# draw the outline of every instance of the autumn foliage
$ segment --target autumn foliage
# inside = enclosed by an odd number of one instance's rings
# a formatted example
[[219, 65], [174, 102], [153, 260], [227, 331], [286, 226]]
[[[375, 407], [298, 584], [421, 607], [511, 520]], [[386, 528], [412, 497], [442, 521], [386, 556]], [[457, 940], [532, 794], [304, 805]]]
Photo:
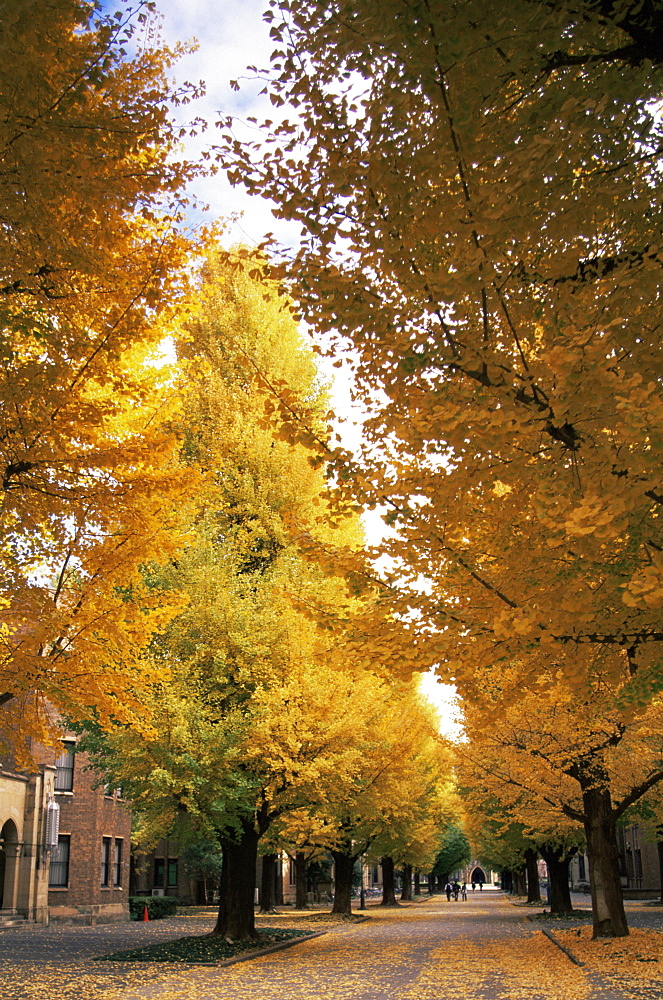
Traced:
[[149, 4], [103, 16], [94, 5], [70, 0], [5, 4], [0, 31], [2, 49], [0, 192], [3, 238], [0, 254], [0, 350], [2, 354], [0, 438], [2, 563], [0, 689], [5, 732], [45, 736], [49, 726], [42, 699], [73, 716], [94, 710], [102, 717], [135, 712], [142, 668], [136, 653], [169, 616], [168, 598], [147, 594], [136, 571], [141, 562], [178, 544], [172, 499], [187, 488], [186, 477], [172, 467], [173, 441], [161, 428], [170, 406], [167, 372], [155, 360], [186, 292], [184, 272], [191, 246], [182, 234], [185, 184], [195, 168], [179, 160], [176, 151], [182, 132], [173, 124], [171, 106], [196, 92], [190, 87], [176, 93], [165, 78], [176, 54], [160, 47], [148, 31], [136, 47], [134, 32], [144, 31]]
[[[663, 598], [660, 467], [662, 434], [660, 301], [660, 25], [651, 5], [510, 1], [497, 7], [483, 3], [274, 3], [269, 17], [276, 46], [266, 88], [274, 105], [292, 108], [285, 121], [266, 123], [258, 141], [241, 145], [228, 131], [219, 154], [234, 181], [276, 201], [280, 214], [301, 224], [306, 234], [295, 257], [281, 267], [321, 343], [351, 348], [359, 395], [368, 413], [361, 455], [330, 455], [340, 504], [358, 502], [382, 508], [396, 535], [381, 546], [385, 590], [398, 620], [410, 623], [420, 645], [400, 646], [401, 660], [419, 667], [422, 636], [430, 663], [470, 701], [480, 704], [483, 684], [499, 689], [502, 707], [517, 702], [527, 690], [553, 710], [561, 689], [582, 704], [597, 698], [613, 725], [627, 725], [643, 712], [662, 684], [660, 611]], [[611, 796], [601, 753], [597, 752], [592, 782]], [[605, 917], [596, 933], [624, 933], [624, 922]], [[620, 896], [616, 871], [610, 892]], [[374, 641], [385, 641], [376, 622]]]
[[[444, 814], [447, 765], [426, 722], [410, 725], [411, 744], [386, 709], [393, 694], [417, 716], [407, 679], [429, 666], [458, 689], [468, 708], [463, 769], [527, 835], [573, 839], [582, 824], [590, 854], [595, 936], [627, 934], [613, 847], [615, 821], [663, 778], [659, 754], [663, 586], [660, 277], [661, 24], [656, 5], [524, 0], [404, 3], [273, 0], [267, 16], [276, 47], [265, 87], [274, 107], [292, 110], [250, 144], [235, 139], [230, 119], [217, 151], [232, 180], [271, 200], [304, 231], [300, 247], [274, 267], [261, 250], [210, 254], [197, 283], [183, 230], [190, 165], [180, 161], [169, 104], [187, 101], [197, 90], [174, 91], [165, 78], [174, 54], [160, 46], [147, 27], [151, 5], [110, 15], [75, 0], [8, 4], [2, 24], [0, 200], [5, 238], [0, 249], [2, 553], [0, 698], [6, 733], [47, 735], [46, 698], [57, 711], [125, 725], [97, 752], [116, 778], [131, 781], [147, 829], [186, 818], [223, 845], [227, 874], [254, 858], [258, 839], [278, 823], [296, 847], [307, 838], [349, 860], [366, 848], [414, 864], [435, 846], [424, 786]], [[330, 438], [325, 390], [296, 328], [295, 301], [323, 351], [348, 355], [365, 415], [363, 443], [351, 454]], [[218, 932], [251, 936], [251, 897], [228, 894]], [[391, 530], [381, 545], [365, 552], [357, 514], [365, 507], [380, 509]], [[369, 726], [351, 696], [357, 679], [382, 707]], [[171, 334], [179, 341], [173, 372], [157, 355]], [[379, 746], [393, 750], [393, 767], [370, 769]], [[394, 813], [382, 808], [388, 772]]]
[[181, 464], [197, 469], [200, 477], [184, 508], [189, 538], [176, 558], [144, 566], [145, 586], [181, 593], [187, 603], [143, 653], [158, 678], [144, 700], [148, 733], [117, 725], [107, 735], [96, 728], [84, 741], [96, 765], [132, 799], [139, 822], [137, 836], [146, 843], [169, 832], [213, 838], [223, 850], [223, 890], [216, 933], [231, 938], [254, 937], [253, 905], [258, 841], [265, 836], [300, 846], [302, 830], [307, 829], [307, 845], [325, 848], [353, 856], [372, 845], [425, 856], [435, 838], [430, 828], [450, 780], [449, 755], [438, 746], [434, 723], [415, 692], [360, 668], [346, 647], [337, 623], [362, 601], [340, 577], [328, 573], [298, 545], [301, 537], [354, 550], [362, 543], [357, 519], [334, 529], [325, 517], [324, 477], [305, 446], [275, 432], [269, 386], [279, 383], [282, 393], [307, 399], [320, 436], [325, 433], [325, 397], [310, 350], [303, 345], [287, 301], [257, 267], [248, 275], [241, 255], [216, 253], [205, 264], [198, 289], [200, 309], [182, 331], [178, 349], [180, 413], [172, 425], [181, 441]]

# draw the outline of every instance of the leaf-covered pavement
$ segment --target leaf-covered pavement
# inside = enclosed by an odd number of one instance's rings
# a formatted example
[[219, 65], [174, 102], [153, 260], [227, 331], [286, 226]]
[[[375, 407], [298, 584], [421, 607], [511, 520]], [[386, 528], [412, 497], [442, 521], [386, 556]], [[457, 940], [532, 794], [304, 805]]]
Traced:
[[288, 940], [294, 942], [308, 934], [307, 929], [292, 929], [274, 928], [270, 931], [262, 931], [259, 938], [254, 941], [227, 941], [219, 936], [201, 935], [181, 937], [168, 942], [153, 943], [142, 947], [123, 950], [99, 957], [101, 961], [158, 962], [171, 962], [191, 964], [215, 964], [239, 957], [244, 957], [253, 952], [285, 944]]
[[[653, 935], [633, 934], [640, 958], [633, 961], [626, 945], [590, 943], [587, 930], [558, 932], [571, 935], [567, 943], [587, 965], [578, 968], [499, 893], [487, 892], [464, 903], [437, 898], [392, 910], [371, 909], [371, 920], [364, 923], [331, 925], [326, 934], [291, 948], [228, 967], [207, 967], [95, 962], [93, 956], [118, 950], [118, 942], [133, 939], [135, 945], [203, 932], [211, 914], [184, 916], [148, 925], [96, 928], [23, 929], [0, 934], [0, 995], [5, 1000], [183, 1000], [272, 1000], [277, 988], [280, 1000], [307, 1000], [321, 994], [328, 1000], [509, 1000], [639, 1000], [660, 995], [659, 956]], [[277, 917], [279, 925], [302, 926], [302, 919], [293, 914], [291, 918]], [[621, 957], [607, 958], [615, 950]]]

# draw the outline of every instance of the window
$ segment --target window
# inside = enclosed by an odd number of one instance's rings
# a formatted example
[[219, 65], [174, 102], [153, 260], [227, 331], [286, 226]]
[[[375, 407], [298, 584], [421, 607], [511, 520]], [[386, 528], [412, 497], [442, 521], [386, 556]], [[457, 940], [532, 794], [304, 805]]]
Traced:
[[585, 858], [583, 854], [578, 854], [578, 860], [579, 880], [586, 881], [586, 875]]
[[114, 846], [113, 871], [113, 885], [119, 888], [122, 884], [122, 857], [123, 841], [120, 839], [116, 839]]
[[75, 756], [75, 742], [65, 742], [63, 745], [63, 752], [55, 761], [56, 772], [54, 785], [55, 791], [71, 791], [73, 788], [74, 764]]
[[156, 858], [154, 864], [154, 879], [153, 884], [155, 888], [164, 888], [165, 866], [165, 862], [163, 858]]
[[295, 863], [292, 858], [288, 858], [289, 867], [288, 871], [289, 881], [289, 886], [296, 886], [296, 870]]
[[167, 880], [167, 887], [176, 887], [178, 883], [178, 859], [168, 859]]
[[111, 838], [104, 837], [102, 840], [102, 846], [101, 863], [100, 878], [101, 886], [110, 886], [111, 866], [111, 846], [112, 842]]
[[68, 883], [70, 848], [70, 835], [59, 835], [57, 846], [54, 846], [52, 850], [49, 873], [49, 887], [67, 887]]

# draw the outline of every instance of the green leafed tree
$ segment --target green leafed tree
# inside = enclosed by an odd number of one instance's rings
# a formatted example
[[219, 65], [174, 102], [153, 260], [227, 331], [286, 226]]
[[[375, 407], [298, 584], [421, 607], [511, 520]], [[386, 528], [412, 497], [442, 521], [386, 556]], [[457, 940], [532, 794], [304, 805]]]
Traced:
[[463, 829], [456, 822], [450, 822], [444, 828], [440, 837], [440, 846], [435, 856], [434, 863], [431, 870], [434, 875], [448, 880], [454, 871], [468, 862], [471, 857], [470, 843]]
[[352, 548], [361, 538], [355, 521], [336, 531], [326, 523], [321, 470], [312, 467], [305, 444], [291, 444], [274, 433], [265, 385], [274, 383], [307, 397], [324, 433], [324, 400], [311, 355], [303, 346], [287, 304], [257, 269], [249, 276], [238, 257], [234, 268], [221, 256], [210, 259], [201, 278], [199, 312], [184, 331], [180, 346], [181, 416], [173, 428], [181, 439], [181, 462], [198, 472], [198, 488], [190, 493], [182, 514], [188, 525], [188, 542], [176, 558], [144, 567], [145, 585], [182, 594], [184, 607], [156, 637], [146, 655], [159, 677], [144, 704], [146, 731], [119, 726], [109, 735], [92, 734], [85, 743], [96, 764], [125, 790], [139, 819], [138, 836], [147, 842], [178, 828], [216, 841], [222, 850], [221, 899], [215, 933], [232, 939], [256, 937], [253, 908], [258, 841], [284, 812], [324, 801], [333, 787], [337, 795], [351, 794], [360, 771], [366, 737], [362, 702], [355, 696], [360, 672], [342, 668], [337, 636], [319, 624], [353, 601], [342, 580], [326, 575], [318, 565], [303, 558], [296, 541], [304, 529], [330, 544], [336, 538]]

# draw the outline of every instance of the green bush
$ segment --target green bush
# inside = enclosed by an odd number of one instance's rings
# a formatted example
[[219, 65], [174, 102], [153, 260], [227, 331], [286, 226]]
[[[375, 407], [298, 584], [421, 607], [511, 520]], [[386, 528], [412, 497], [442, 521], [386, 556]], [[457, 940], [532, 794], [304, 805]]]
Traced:
[[129, 898], [130, 915], [132, 920], [141, 920], [143, 916], [145, 906], [147, 906], [150, 920], [152, 920], [174, 915], [176, 912], [179, 901], [176, 897], [166, 896], [135, 896]]

